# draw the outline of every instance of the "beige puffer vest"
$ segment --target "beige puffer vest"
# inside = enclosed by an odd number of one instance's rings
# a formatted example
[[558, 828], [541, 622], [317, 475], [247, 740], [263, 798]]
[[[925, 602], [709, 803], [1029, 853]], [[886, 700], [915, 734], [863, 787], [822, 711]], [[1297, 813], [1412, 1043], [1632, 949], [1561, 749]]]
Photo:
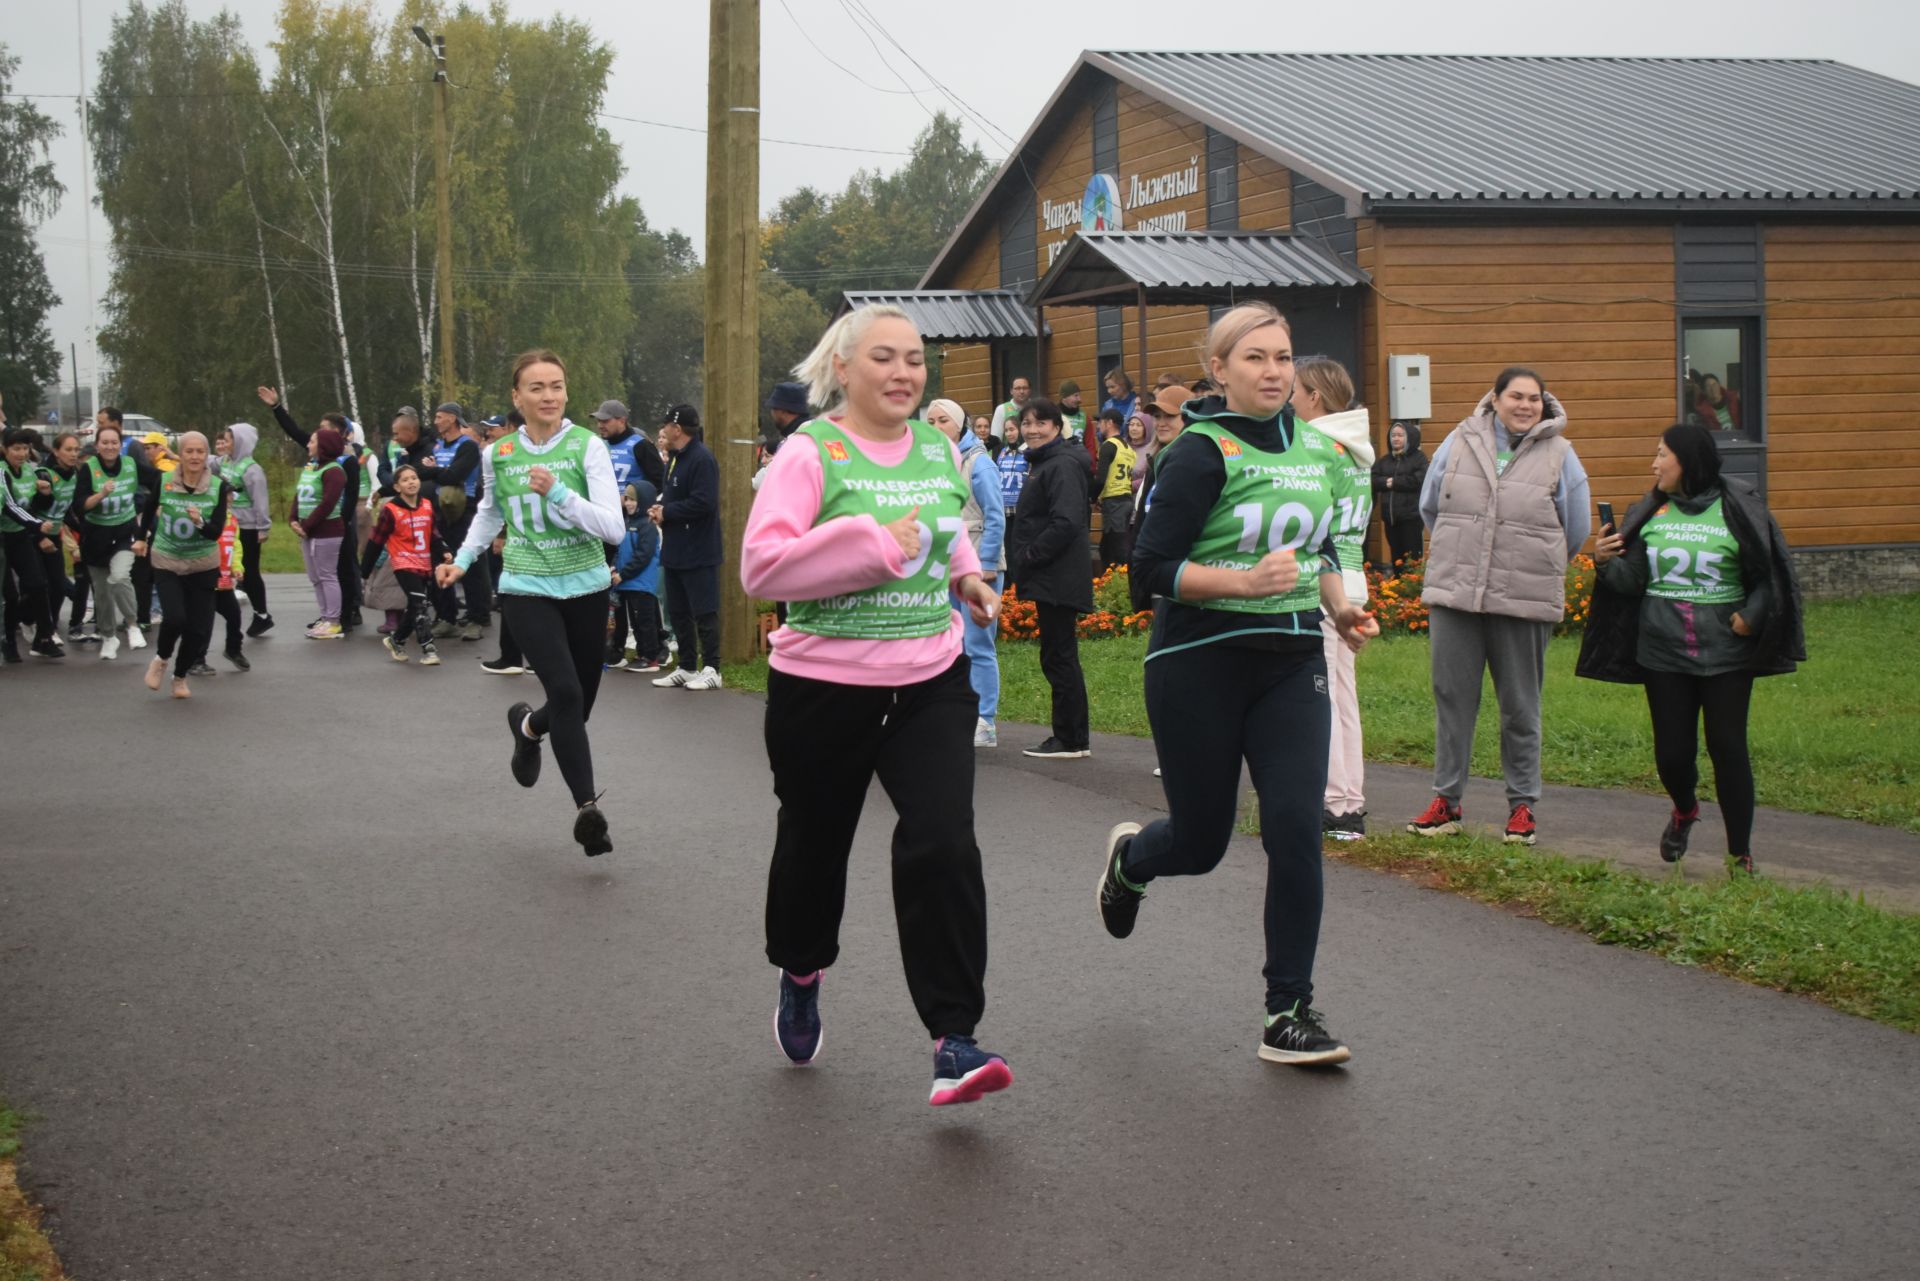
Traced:
[[1566, 534], [1553, 502], [1570, 444], [1564, 437], [1567, 424], [1564, 408], [1549, 395], [1544, 399], [1543, 421], [1520, 440], [1504, 473], [1498, 471], [1497, 454], [1501, 433], [1490, 392], [1456, 429], [1446, 468], [1439, 482], [1438, 514], [1431, 533], [1423, 597], [1428, 605], [1558, 623], [1565, 612]]

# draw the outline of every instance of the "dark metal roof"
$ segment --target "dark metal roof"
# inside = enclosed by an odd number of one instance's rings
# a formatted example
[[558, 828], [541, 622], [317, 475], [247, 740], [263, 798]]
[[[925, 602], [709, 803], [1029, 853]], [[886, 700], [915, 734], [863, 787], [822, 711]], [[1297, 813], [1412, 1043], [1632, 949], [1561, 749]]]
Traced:
[[1284, 289], [1362, 286], [1369, 277], [1312, 240], [1289, 233], [1193, 232], [1080, 232], [1072, 238], [1030, 296], [1036, 306], [1102, 291], [1131, 300], [1143, 286], [1153, 302], [1219, 301], [1223, 291], [1263, 292]]
[[1099, 68], [1347, 196], [1356, 211], [1412, 202], [1652, 202], [1911, 201], [1920, 197], [1920, 87], [1830, 61], [1773, 60], [1113, 52], [1083, 54], [1083, 63]]
[[1010, 290], [920, 290], [912, 291], [846, 291], [835, 316], [857, 307], [880, 302], [900, 306], [913, 319], [925, 342], [976, 342], [1000, 339], [1034, 339], [1037, 335], [1035, 316], [1018, 293]]

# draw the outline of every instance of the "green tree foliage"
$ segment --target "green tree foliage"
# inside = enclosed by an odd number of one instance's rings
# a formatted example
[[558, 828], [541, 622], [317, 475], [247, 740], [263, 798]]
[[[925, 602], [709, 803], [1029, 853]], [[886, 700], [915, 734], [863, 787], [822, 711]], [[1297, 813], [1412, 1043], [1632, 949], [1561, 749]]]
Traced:
[[992, 169], [982, 150], [965, 142], [959, 121], [941, 112], [917, 138], [906, 166], [891, 173], [859, 171], [837, 197], [804, 187], [780, 201], [764, 235], [767, 263], [784, 281], [807, 291], [830, 314], [846, 289], [911, 288], [952, 233], [989, 178]]
[[579, 23], [557, 18], [538, 23], [511, 20], [502, 5], [442, 13], [421, 5], [384, 20], [370, 4], [287, 0], [278, 17], [271, 79], [263, 78], [230, 15], [195, 21], [181, 0], [150, 8], [137, 0], [113, 24], [92, 119], [103, 203], [113, 234], [115, 265], [104, 345], [117, 366], [117, 394], [130, 406], [183, 425], [216, 425], [259, 412], [254, 385], [280, 385], [300, 418], [341, 407], [381, 427], [396, 406], [437, 401], [439, 357], [431, 60], [408, 31], [415, 20], [447, 36], [458, 395], [482, 412], [506, 409], [506, 371], [515, 351], [541, 344], [562, 352], [581, 400], [618, 392], [635, 309], [627, 274], [639, 207], [615, 195], [621, 155], [598, 121], [613, 52]]
[[32, 233], [35, 226], [54, 212], [65, 189], [57, 180], [46, 148], [61, 128], [27, 101], [5, 98], [19, 61], [0, 43], [0, 283], [0, 388], [12, 422], [22, 422], [38, 411], [48, 386], [58, 375], [60, 360], [45, 319], [58, 300], [49, 282], [43, 257]]

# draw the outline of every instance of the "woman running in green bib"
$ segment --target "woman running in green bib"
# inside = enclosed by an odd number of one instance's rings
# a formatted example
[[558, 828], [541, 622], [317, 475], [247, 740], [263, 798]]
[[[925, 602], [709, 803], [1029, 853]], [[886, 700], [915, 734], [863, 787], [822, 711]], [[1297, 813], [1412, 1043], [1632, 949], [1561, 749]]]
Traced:
[[504, 528], [506, 537], [499, 591], [503, 612], [521, 649], [543, 687], [547, 700], [538, 710], [517, 702], [507, 711], [512, 742], [511, 772], [520, 785], [532, 788], [541, 770], [541, 743], [550, 736], [558, 763], [577, 808], [573, 835], [589, 857], [612, 850], [606, 821], [598, 808], [587, 726], [602, 674], [610, 589], [604, 546], [621, 543], [627, 531], [610, 455], [599, 435], [565, 418], [567, 392], [565, 366], [553, 351], [534, 350], [517, 357], [512, 369], [512, 399], [526, 422], [517, 431], [489, 444], [481, 454], [482, 498], [454, 562], [436, 567], [436, 582], [443, 588], [458, 582]]
[[93, 584], [96, 629], [102, 639], [100, 658], [109, 662], [118, 656], [122, 629], [131, 648], [143, 648], [146, 643], [137, 624], [138, 610], [133, 580], [139, 503], [159, 476], [122, 453], [122, 428], [110, 422], [98, 426], [95, 439], [96, 452], [79, 470], [73, 504], [79, 518], [81, 559]]
[[1699, 726], [1704, 722], [1732, 873], [1754, 872], [1750, 841], [1755, 812], [1755, 790], [1747, 740], [1748, 711], [1755, 677], [1793, 672], [1806, 657], [1798, 586], [1784, 536], [1757, 494], [1743, 484], [1721, 476], [1721, 460], [1711, 433], [1699, 424], [1675, 424], [1664, 431], [1653, 462], [1655, 486], [1615, 527], [1604, 527], [1593, 548], [1599, 576], [1576, 670], [1583, 677], [1644, 685], [1651, 718], [1656, 769], [1674, 807], [1658, 843], [1663, 860], [1676, 863], [1686, 852], [1691, 828], [1700, 818], [1697, 764]]
[[1228, 311], [1210, 329], [1205, 354], [1212, 379], [1225, 393], [1185, 404], [1186, 430], [1164, 448], [1157, 461], [1151, 507], [1136, 539], [1130, 568], [1135, 587], [1154, 595], [1154, 617], [1145, 666], [1145, 699], [1168, 803], [1168, 817], [1145, 826], [1119, 823], [1104, 845], [1097, 898], [1104, 926], [1115, 939], [1130, 936], [1147, 885], [1158, 877], [1203, 875], [1218, 866], [1234, 833], [1243, 760], [1258, 796], [1261, 837], [1269, 861], [1266, 894], [1266, 1019], [1257, 1054], [1266, 1061], [1304, 1065], [1343, 1063], [1350, 1053], [1310, 1006], [1322, 906], [1322, 806], [1330, 738], [1328, 677], [1320, 630], [1324, 610], [1343, 642], [1356, 650], [1379, 631], [1371, 617], [1345, 594], [1336, 544], [1343, 518], [1365, 510], [1367, 489], [1336, 440], [1295, 417], [1290, 401], [1295, 382], [1290, 330], [1280, 314], [1267, 304], [1246, 304]]
[[899, 307], [870, 304], [839, 318], [795, 372], [811, 385], [810, 403], [835, 407], [798, 429], [768, 467], [745, 531], [741, 578], [749, 596], [789, 601], [786, 625], [772, 633], [765, 737], [779, 810], [765, 912], [766, 956], [780, 971], [775, 1033], [780, 1051], [794, 1064], [812, 1063], [823, 1042], [819, 1003], [824, 971], [837, 960], [850, 850], [870, 784], [877, 777], [899, 815], [892, 838], [892, 886], [907, 987], [933, 1044], [933, 1106], [971, 1102], [1013, 1083], [1008, 1063], [973, 1040], [985, 1004], [986, 896], [974, 825], [974, 731], [979, 709], [954, 596], [979, 627], [993, 622], [999, 595], [983, 580], [964, 517], [969, 491], [955, 444], [936, 428], [910, 419], [927, 381], [923, 345], [914, 324]]
[[146, 543], [163, 616], [154, 656], [144, 679], [149, 690], [160, 690], [169, 659], [173, 660], [172, 696], [176, 699], [190, 698], [187, 677], [191, 669], [204, 661], [212, 637], [215, 608], [214, 596], [220, 574], [220, 539], [228, 521], [230, 487], [210, 471], [208, 438], [191, 430], [179, 436], [177, 469], [154, 477], [151, 501], [141, 515], [141, 540], [135, 546], [136, 552]]

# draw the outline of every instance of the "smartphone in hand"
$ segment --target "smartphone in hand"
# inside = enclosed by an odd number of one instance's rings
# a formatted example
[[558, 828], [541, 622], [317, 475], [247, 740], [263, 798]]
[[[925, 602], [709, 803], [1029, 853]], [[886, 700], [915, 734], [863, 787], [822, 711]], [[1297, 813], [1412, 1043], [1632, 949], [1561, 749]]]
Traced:
[[1602, 501], [1597, 504], [1600, 522], [1603, 530], [1610, 533], [1618, 533], [1611, 503], [1606, 501]]

